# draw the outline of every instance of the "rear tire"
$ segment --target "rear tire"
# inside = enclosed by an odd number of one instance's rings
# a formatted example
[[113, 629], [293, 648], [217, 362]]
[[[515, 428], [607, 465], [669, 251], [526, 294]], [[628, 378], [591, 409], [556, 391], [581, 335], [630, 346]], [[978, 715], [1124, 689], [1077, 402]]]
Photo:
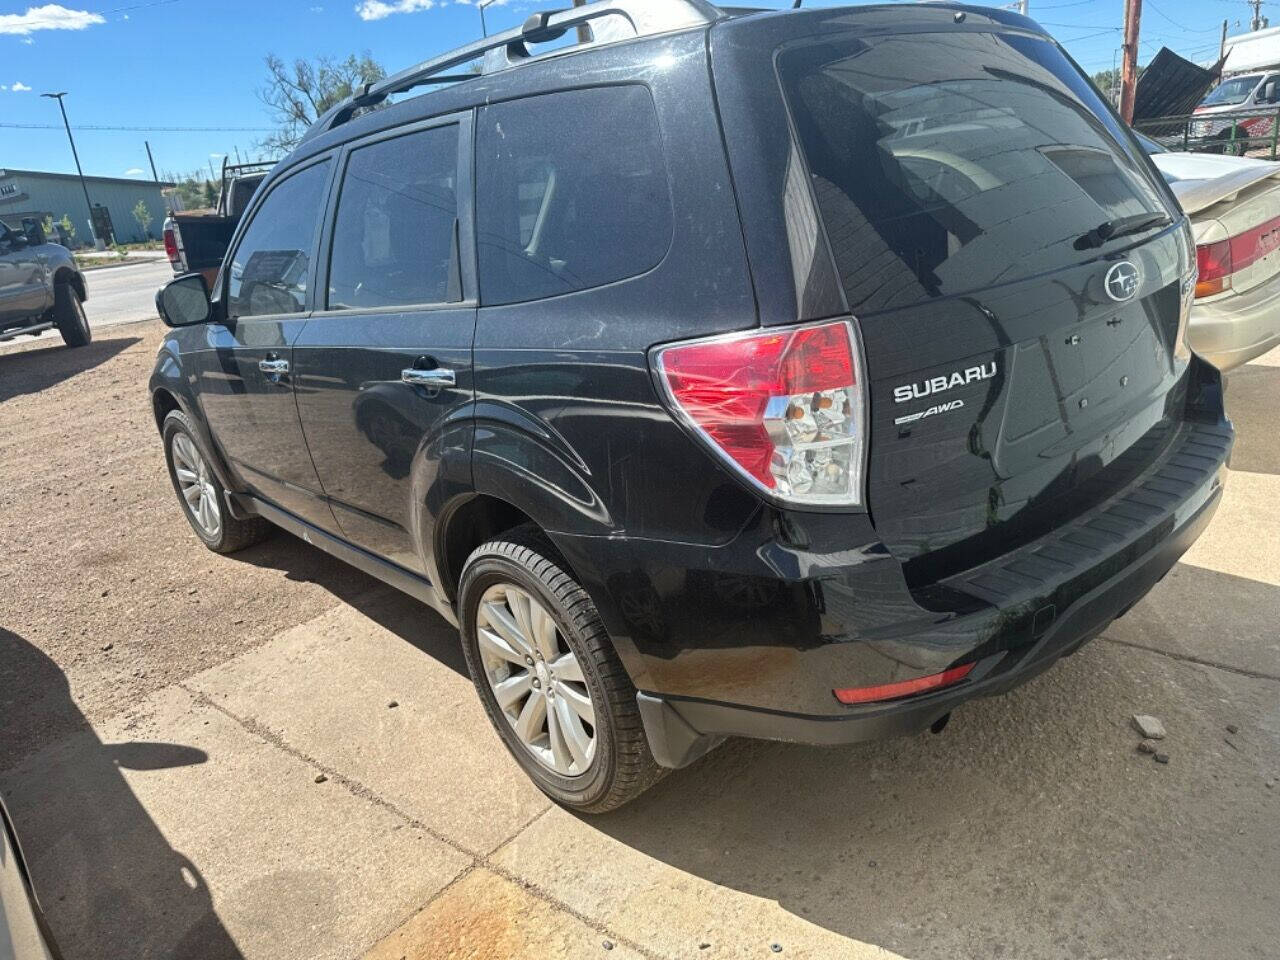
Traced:
[[60, 283], [55, 286], [54, 322], [68, 347], [84, 347], [92, 341], [92, 334], [78, 293], [71, 283]]
[[189, 419], [179, 410], [172, 410], [164, 419], [162, 433], [165, 455], [171, 481], [184, 515], [195, 533], [210, 550], [222, 554], [235, 552], [265, 539], [272, 530], [270, 523], [259, 517], [239, 518], [232, 516], [227, 506], [226, 491], [209, 465], [209, 457], [203, 448]]
[[[640, 795], [664, 773], [653, 760], [642, 724], [634, 688], [587, 592], [565, 569], [549, 542], [535, 528], [521, 527], [503, 534], [473, 551], [463, 570], [459, 591], [459, 611], [465, 656], [475, 687], [499, 736], [533, 782], [557, 803], [582, 813], [601, 813], [616, 808]], [[494, 653], [499, 623], [519, 627], [518, 621], [545, 626], [524, 631], [529, 656], [506, 657]], [[540, 707], [544, 718], [533, 734], [517, 732], [529, 704]], [[502, 686], [523, 685], [524, 694], [504, 695], [505, 707], [499, 703], [495, 685]], [[497, 639], [510, 652], [522, 653], [521, 639], [507, 644], [505, 628]], [[583, 732], [590, 743], [589, 759], [583, 761]], [[483, 629], [486, 638], [483, 653], [479, 637]]]

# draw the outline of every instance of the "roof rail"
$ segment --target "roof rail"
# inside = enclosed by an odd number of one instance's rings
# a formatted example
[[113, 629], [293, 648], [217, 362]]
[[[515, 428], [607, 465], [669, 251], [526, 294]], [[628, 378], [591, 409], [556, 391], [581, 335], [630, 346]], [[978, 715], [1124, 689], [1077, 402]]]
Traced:
[[529, 45], [543, 43], [560, 38], [570, 28], [608, 19], [608, 25], [598, 22], [591, 41], [555, 52], [663, 33], [709, 23], [723, 17], [723, 12], [706, 0], [601, 0], [579, 7], [533, 14], [519, 27], [475, 41], [396, 73], [379, 81], [364, 84], [353, 94], [331, 108], [314, 123], [302, 138], [304, 142], [349, 121], [359, 109], [381, 103], [389, 96], [423, 85], [455, 82], [475, 79], [473, 74], [444, 74], [448, 70], [483, 57], [481, 74], [490, 74], [530, 59]]

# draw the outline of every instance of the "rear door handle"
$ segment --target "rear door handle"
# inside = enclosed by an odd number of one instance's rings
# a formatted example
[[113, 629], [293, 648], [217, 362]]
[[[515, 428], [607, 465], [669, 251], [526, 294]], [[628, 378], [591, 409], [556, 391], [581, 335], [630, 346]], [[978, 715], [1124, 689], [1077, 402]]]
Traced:
[[266, 374], [279, 376], [288, 373], [290, 368], [289, 361], [282, 359], [263, 359], [258, 362], [259, 370]]
[[414, 385], [437, 388], [444, 387], [451, 387], [456, 385], [456, 373], [453, 369], [440, 368], [428, 369], [408, 368], [401, 371], [401, 381]]

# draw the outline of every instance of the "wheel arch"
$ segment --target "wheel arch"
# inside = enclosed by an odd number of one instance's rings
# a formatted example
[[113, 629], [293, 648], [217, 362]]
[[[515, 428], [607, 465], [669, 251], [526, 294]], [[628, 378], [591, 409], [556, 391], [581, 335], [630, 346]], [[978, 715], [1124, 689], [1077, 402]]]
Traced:
[[56, 268], [53, 279], [55, 286], [69, 284], [74, 288], [81, 302], [87, 300], [87, 289], [82, 274], [68, 266], [64, 265]]

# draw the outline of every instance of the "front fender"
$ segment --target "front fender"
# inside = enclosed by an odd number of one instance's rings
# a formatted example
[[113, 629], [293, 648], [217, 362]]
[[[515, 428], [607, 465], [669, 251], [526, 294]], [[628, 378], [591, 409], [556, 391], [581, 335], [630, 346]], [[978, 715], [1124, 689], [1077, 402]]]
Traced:
[[241, 493], [242, 487], [233, 477], [227, 466], [220, 447], [213, 438], [195, 394], [195, 371], [187, 368], [192, 359], [184, 358], [177, 340], [172, 334], [162, 342], [148, 385], [148, 392], [158, 429], [163, 431], [163, 419], [167, 412], [166, 408], [174, 405], [163, 398], [169, 396], [189, 420], [209, 458], [210, 466], [225, 490]]

